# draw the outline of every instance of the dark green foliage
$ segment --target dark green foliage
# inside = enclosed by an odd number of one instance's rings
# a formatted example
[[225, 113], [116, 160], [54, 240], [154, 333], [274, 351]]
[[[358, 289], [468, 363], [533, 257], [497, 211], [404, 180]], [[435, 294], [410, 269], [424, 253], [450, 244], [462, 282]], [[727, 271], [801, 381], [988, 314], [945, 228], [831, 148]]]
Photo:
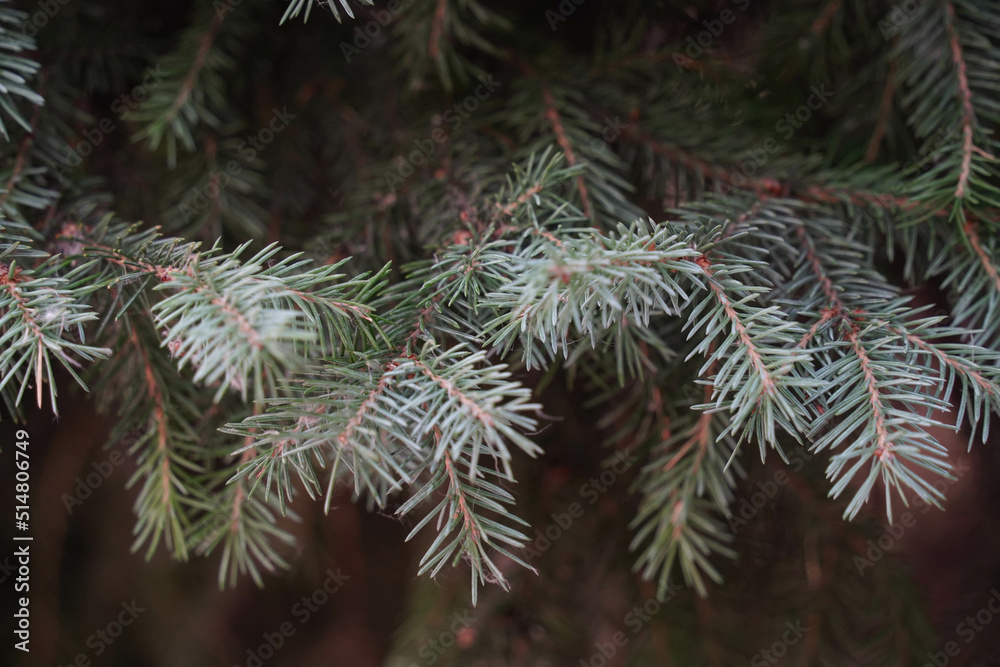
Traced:
[[[775, 39], [765, 55], [725, 31], [704, 54], [690, 55], [685, 36], [715, 14], [683, 3], [594, 3], [591, 23], [521, 3], [491, 9], [473, 0], [400, 3], [342, 0], [288, 2], [197, 2], [148, 10], [171, 38], [74, 61], [62, 48], [114, 22], [114, 34], [156, 32], [126, 3], [74, 0], [34, 40], [23, 27], [29, 16], [0, 3], [0, 230], [0, 388], [7, 415], [17, 418], [27, 395], [56, 409], [56, 367], [95, 378], [100, 405], [115, 412], [136, 460], [135, 544], [151, 557], [162, 545], [176, 558], [219, 553], [221, 585], [288, 565], [287, 505], [303, 492], [331, 509], [336, 488], [412, 523], [411, 538], [427, 541], [420, 574], [469, 566], [474, 603], [484, 582], [511, 586], [510, 563], [534, 570], [514, 470], [542, 452], [533, 438], [545, 424], [540, 391], [556, 377], [570, 378], [602, 417], [610, 445], [640, 461], [634, 481], [634, 568], [665, 597], [677, 572], [703, 597], [742, 551], [731, 529], [737, 488], [758, 461], [780, 466], [803, 448], [824, 462], [827, 478], [809, 480], [850, 520], [870, 502], [891, 519], [900, 499], [939, 504], [952, 467], [937, 428], [967, 429], [978, 443], [1000, 409], [1000, 256], [997, 249], [1000, 13], [989, 0], [928, 0], [904, 17], [889, 2], [767, 3], [734, 14]], [[155, 64], [163, 79], [108, 117], [105, 97], [127, 94]], [[929, 285], [944, 296], [937, 310], [913, 294]], [[581, 43], [574, 20], [597, 34]]]

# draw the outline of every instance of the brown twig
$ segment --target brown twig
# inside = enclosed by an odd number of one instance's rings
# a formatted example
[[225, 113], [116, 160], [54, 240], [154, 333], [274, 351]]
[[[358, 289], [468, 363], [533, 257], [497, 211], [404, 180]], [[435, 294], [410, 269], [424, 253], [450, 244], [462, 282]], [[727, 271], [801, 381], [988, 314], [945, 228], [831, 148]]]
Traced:
[[870, 163], [876, 160], [880, 144], [886, 132], [888, 124], [888, 117], [892, 109], [892, 102], [896, 85], [896, 75], [898, 63], [896, 58], [891, 58], [886, 80], [883, 90], [877, 121], [865, 155], [865, 160]]
[[448, 0], [438, 0], [434, 14], [431, 28], [428, 49], [428, 55], [433, 60], [437, 59], [440, 52], [439, 45], [447, 13], [447, 4]]
[[830, 0], [824, 8], [821, 14], [816, 18], [811, 27], [812, 34], [821, 35], [829, 26], [833, 18], [842, 5], [842, 0]]
[[209, 27], [199, 38], [199, 47], [191, 66], [175, 98], [163, 120], [165, 126], [170, 124], [187, 101], [196, 84], [197, 78], [205, 64], [214, 42], [217, 33], [226, 14], [217, 12]]
[[[567, 136], [562, 122], [562, 118], [558, 110], [556, 102], [549, 85], [542, 81], [542, 94], [546, 109], [545, 115], [550, 122], [558, 144], [563, 151], [570, 166], [574, 166], [579, 162]], [[588, 218], [593, 217], [587, 188], [582, 175], [577, 175], [576, 182], [582, 201], [584, 215]]]
[[731, 323], [742, 345], [746, 349], [753, 367], [761, 377], [762, 393], [769, 396], [774, 394], [776, 385], [772, 375], [767, 369], [757, 348], [746, 327], [736, 312], [732, 303], [715, 280], [709, 267], [710, 261], [702, 257], [695, 261], [704, 271], [708, 279], [708, 283]]
[[961, 167], [958, 181], [955, 191], [955, 197], [961, 199], [966, 196], [971, 167], [972, 154], [976, 153], [993, 160], [993, 157], [974, 145], [974, 137], [975, 113], [972, 101], [972, 93], [968, 81], [965, 58], [959, 37], [954, 26], [956, 17], [953, 3], [949, 0], [946, 5], [948, 18], [946, 26], [950, 44], [952, 59], [956, 69], [956, 75], [962, 103], [962, 130], [963, 138]]
[[997, 268], [993, 263], [987, 251], [983, 246], [978, 233], [976, 224], [972, 220], [968, 220], [963, 227], [967, 238], [983, 269], [993, 282], [995, 289], [1000, 292], [1000, 275]]

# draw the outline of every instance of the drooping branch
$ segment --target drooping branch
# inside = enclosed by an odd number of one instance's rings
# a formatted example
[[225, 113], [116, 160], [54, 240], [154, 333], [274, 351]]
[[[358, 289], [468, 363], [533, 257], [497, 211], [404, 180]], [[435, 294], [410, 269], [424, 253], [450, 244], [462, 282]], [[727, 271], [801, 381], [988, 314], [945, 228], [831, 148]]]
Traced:
[[164, 117], [164, 125], [169, 125], [181, 110], [193, 91], [200, 73], [206, 62], [221, 24], [228, 12], [216, 12], [216, 15], [205, 32], [199, 37], [197, 50], [191, 66], [186, 75], [173, 102]]

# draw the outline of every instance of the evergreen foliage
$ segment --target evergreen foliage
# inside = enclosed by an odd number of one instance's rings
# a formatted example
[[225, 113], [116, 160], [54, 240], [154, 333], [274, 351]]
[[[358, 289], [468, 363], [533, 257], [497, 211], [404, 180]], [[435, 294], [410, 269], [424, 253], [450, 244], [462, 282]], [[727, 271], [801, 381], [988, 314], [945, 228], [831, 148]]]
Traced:
[[[933, 482], [951, 478], [950, 454], [937, 437], [940, 428], [969, 431], [971, 447], [986, 439], [1000, 404], [1000, 284], [998, 151], [1000, 14], [991, 0], [926, 0], [909, 16], [890, 3], [780, 2], [725, 8], [738, 21], [760, 21], [774, 49], [736, 57], [718, 44], [692, 54], [687, 29], [713, 17], [713, 3], [590, 3], [578, 10], [598, 14], [596, 34], [580, 35], [582, 19], [519, 4], [489, 7], [474, 0], [396, 1], [190, 2], [167, 10], [173, 36], [130, 50], [128, 34], [143, 36], [153, 24], [128, 3], [74, 0], [43, 26], [5, 0], [0, 5], [0, 386], [6, 418], [18, 419], [28, 403], [57, 410], [57, 384], [87, 386], [120, 423], [113, 440], [134, 429], [135, 550], [220, 556], [220, 584], [288, 566], [290, 502], [303, 493], [332, 507], [336, 488], [349, 488], [356, 500], [414, 521], [409, 537], [427, 542], [419, 574], [469, 567], [473, 603], [485, 582], [510, 587], [509, 562], [535, 569], [523, 556], [532, 530], [520, 516], [515, 471], [543, 453], [533, 437], [546, 423], [541, 390], [563, 377], [602, 411], [609, 448], [636, 458], [633, 562], [665, 597], [677, 573], [702, 596], [723, 579], [719, 563], [740, 556], [731, 526], [738, 484], [760, 462], [779, 466], [802, 447], [825, 462], [826, 478], [808, 482], [849, 520], [868, 510], [893, 518], [901, 501], [944, 502]], [[106, 126], [106, 99], [131, 91], [155, 65], [163, 78]], [[70, 54], [108, 26], [121, 42], [79, 60]]]

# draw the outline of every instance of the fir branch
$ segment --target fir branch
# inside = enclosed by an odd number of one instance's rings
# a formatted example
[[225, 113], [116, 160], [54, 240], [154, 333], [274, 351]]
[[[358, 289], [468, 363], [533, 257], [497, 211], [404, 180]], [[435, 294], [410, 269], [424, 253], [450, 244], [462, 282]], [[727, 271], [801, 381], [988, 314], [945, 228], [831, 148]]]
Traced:
[[[557, 143], [565, 155], [567, 162], [570, 167], [576, 166], [577, 160], [566, 134], [556, 101], [552, 94], [550, 85], [542, 80], [542, 96], [545, 106], [545, 116], [551, 124], [553, 133], [555, 134]], [[593, 214], [590, 203], [588, 191], [582, 175], [578, 175], [575, 180], [582, 204], [585, 217], [591, 218]]]
[[[304, 22], [308, 20], [311, 11], [315, 0], [289, 0], [289, 3], [279, 23], [284, 24], [288, 19], [292, 19], [302, 14]], [[314, 4], [326, 4], [338, 23], [342, 22], [340, 10], [353, 20], [355, 16], [350, 0], [319, 0]], [[363, 4], [373, 6], [373, 0], [357, 0]]]
[[[107, 357], [112, 351], [84, 344], [83, 325], [99, 317], [84, 302], [84, 296], [92, 290], [83, 281], [88, 267], [82, 266], [64, 273], [59, 261], [50, 256], [34, 269], [23, 269], [17, 264], [32, 255], [15, 243], [0, 253], [0, 391], [19, 381], [18, 394], [8, 404], [18, 406], [32, 376], [35, 382], [37, 404], [41, 408], [44, 382], [49, 382], [49, 394], [53, 412], [57, 412], [56, 399], [56, 384], [53, 372], [53, 357], [66, 369], [82, 388], [88, 388], [74, 369], [81, 367], [81, 362]], [[81, 342], [74, 342], [71, 337], [74, 332]]]
[[810, 356], [792, 345], [805, 333], [776, 306], [764, 306], [756, 303], [767, 289], [742, 284], [731, 276], [748, 272], [751, 266], [716, 252], [697, 261], [706, 284], [700, 286], [711, 294], [711, 298], [694, 301], [684, 324], [690, 338], [704, 331], [704, 336], [689, 356], [698, 353], [706, 356], [703, 373], [719, 361], [725, 360], [711, 380], [715, 387], [712, 403], [698, 407], [715, 411], [725, 409], [731, 413], [729, 426], [723, 434], [739, 434], [739, 441], [751, 436], [758, 443], [763, 461], [768, 444], [781, 452], [777, 437], [777, 426], [794, 437], [805, 431], [807, 414], [801, 393], [816, 388], [819, 383], [797, 370], [808, 367]]
[[435, 491], [444, 487], [444, 498], [416, 524], [407, 537], [407, 542], [435, 519], [438, 534], [420, 561], [419, 574], [429, 574], [433, 578], [449, 561], [453, 567], [463, 558], [471, 565], [471, 595], [473, 606], [478, 602], [478, 588], [488, 582], [499, 584], [505, 590], [510, 590], [510, 585], [490, 553], [495, 552], [536, 573], [535, 569], [513, 554], [509, 548], [522, 549], [529, 540], [522, 532], [488, 516], [487, 512], [505, 520], [526, 526], [526, 522], [508, 512], [506, 506], [513, 504], [514, 498], [502, 488], [485, 480], [486, 475], [497, 476], [495, 472], [485, 468], [475, 485], [459, 473], [459, 465], [476, 468], [474, 460], [465, 451], [455, 458], [451, 452], [446, 452], [431, 470], [431, 476], [412, 498], [397, 510], [396, 515], [406, 516]]
[[[140, 486], [134, 505], [137, 520], [134, 530], [133, 552], [145, 546], [147, 559], [151, 558], [162, 540], [173, 557], [184, 560], [188, 557], [187, 533], [191, 524], [190, 516], [194, 508], [192, 494], [198, 486], [195, 476], [203, 471], [197, 450], [198, 438], [194, 425], [200, 414], [196, 396], [186, 381], [177, 382], [169, 359], [158, 348], [159, 342], [148, 321], [132, 319], [126, 316], [123, 321], [126, 325], [119, 334], [121, 352], [112, 359], [98, 388], [105, 410], [115, 404], [120, 423], [139, 423], [128, 453], [137, 456], [136, 469], [126, 487]], [[142, 379], [146, 391], [134, 392], [136, 376]]]
[[[721, 575], [708, 558], [713, 554], [734, 558], [736, 553], [728, 546], [733, 538], [718, 519], [719, 515], [728, 517], [735, 483], [742, 470], [727, 465], [739, 445], [733, 437], [726, 435], [728, 425], [723, 416], [717, 413], [691, 411], [680, 419], [691, 423], [679, 430], [676, 424], [663, 434], [663, 441], [655, 446], [650, 461], [641, 471], [634, 488], [641, 494], [639, 510], [631, 526], [637, 531], [629, 548], [634, 551], [643, 546], [634, 569], [642, 570], [644, 579], [657, 578], [659, 597], [666, 595], [675, 562], [679, 565], [686, 583], [695, 587], [701, 596], [707, 595], [704, 577], [720, 583]], [[703, 403], [709, 403], [714, 392], [711, 382], [704, 379]], [[706, 370], [706, 377], [714, 374], [714, 366]]]
[[[563, 234], [557, 245], [539, 233], [538, 250], [522, 260], [512, 278], [482, 302], [498, 310], [498, 318], [488, 325], [487, 331], [496, 330], [488, 342], [506, 352], [519, 340], [528, 367], [543, 364], [559, 355], [572, 355], [577, 345], [570, 343], [570, 335], [589, 341], [592, 350], [603, 341], [646, 329], [656, 314], [677, 314], [689, 295], [674, 275], [701, 273], [695, 261], [701, 254], [691, 247], [691, 239], [668, 227], [640, 221], [630, 227], [620, 226], [615, 236], [605, 236], [593, 231], [578, 235]], [[643, 366], [639, 359], [633, 358], [629, 364], [633, 368]]]
[[155, 287], [175, 292], [153, 306], [158, 327], [167, 327], [164, 344], [173, 346], [182, 368], [189, 363], [195, 368], [194, 381], [218, 384], [217, 401], [230, 386], [238, 389], [244, 398], [251, 383], [257, 404], [263, 400], [265, 388], [273, 395], [277, 380], [287, 371], [302, 367], [313, 349], [320, 354], [352, 354], [358, 337], [373, 345], [379, 330], [369, 315], [371, 308], [351, 298], [368, 296], [379, 288], [384, 273], [318, 288], [342, 276], [335, 273], [338, 265], [302, 271], [305, 261], [296, 261], [297, 254], [271, 263], [279, 248], [272, 245], [242, 264], [238, 259], [249, 244], [245, 244], [231, 254], [194, 258], [183, 271], [170, 272], [170, 280]]
[[[815, 450], [845, 447], [831, 459], [827, 474], [835, 483], [830, 493], [836, 498], [866, 465], [869, 471], [844, 513], [853, 518], [869, 497], [877, 479], [885, 485], [887, 514], [892, 518], [891, 489], [906, 503], [905, 489], [912, 489], [923, 501], [937, 503], [942, 494], [913, 470], [916, 466], [947, 477], [949, 468], [944, 449], [927, 429], [943, 425], [934, 414], [948, 410], [955, 379], [960, 377], [964, 388], [960, 412], [979, 421], [986, 406], [996, 405], [993, 391], [983, 395], [981, 382], [989, 382], [971, 359], [987, 353], [972, 346], [932, 346], [929, 340], [949, 336], [952, 331], [933, 327], [941, 318], [912, 321], [913, 330], [926, 334], [920, 338], [907, 332], [906, 316], [917, 314], [870, 267], [867, 249], [836, 235], [844, 233], [832, 223], [806, 219], [795, 234], [803, 247], [798, 274], [789, 285], [805, 287], [803, 297], [808, 314], [823, 310], [804, 346], [818, 343], [826, 362], [817, 375], [831, 382], [813, 401], [818, 415], [811, 428]], [[821, 245], [815, 240], [809, 228], [824, 232]]]
[[[21, 29], [29, 19], [29, 14], [12, 8], [5, 0], [0, 6], [0, 77], [3, 81], [0, 91], [0, 109], [30, 136], [34, 122], [28, 122], [17, 100], [19, 98], [34, 105], [34, 114], [44, 103], [43, 91], [36, 92], [28, 84], [29, 80], [36, 75], [41, 65], [35, 60], [18, 54], [25, 52], [34, 52], [36, 47], [34, 38], [29, 36]], [[6, 124], [0, 115], [0, 132], [7, 141], [12, 140]]]

